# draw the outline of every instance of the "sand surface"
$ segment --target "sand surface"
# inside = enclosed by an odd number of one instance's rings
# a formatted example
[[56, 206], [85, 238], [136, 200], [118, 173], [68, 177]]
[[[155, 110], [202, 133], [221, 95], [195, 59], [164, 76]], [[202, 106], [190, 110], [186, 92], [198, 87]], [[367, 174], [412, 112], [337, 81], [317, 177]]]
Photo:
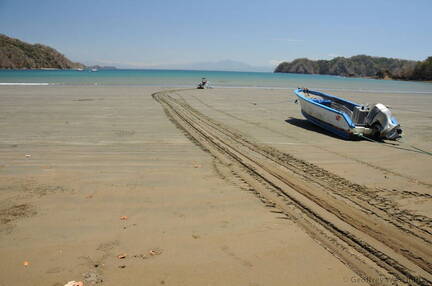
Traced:
[[[418, 152], [413, 147], [432, 152], [432, 101], [430, 95], [352, 94], [334, 93], [359, 102], [389, 102], [405, 133], [404, 141], [396, 146], [362, 141], [346, 141], [334, 137], [304, 121], [291, 91], [264, 89], [228, 89], [192, 90], [158, 93], [155, 100], [151, 95], [165, 89], [153, 87], [66, 87], [0, 87], [0, 285], [63, 285], [72, 280], [83, 281], [85, 285], [343, 285], [364, 284], [360, 276], [373, 278], [372, 284], [390, 285], [390, 281], [399, 283], [411, 273], [418, 284], [431, 280], [430, 249], [432, 226], [432, 157]], [[335, 228], [346, 231], [343, 235], [336, 233]], [[265, 151], [271, 158], [262, 158]], [[357, 247], [352, 243], [358, 237]]]

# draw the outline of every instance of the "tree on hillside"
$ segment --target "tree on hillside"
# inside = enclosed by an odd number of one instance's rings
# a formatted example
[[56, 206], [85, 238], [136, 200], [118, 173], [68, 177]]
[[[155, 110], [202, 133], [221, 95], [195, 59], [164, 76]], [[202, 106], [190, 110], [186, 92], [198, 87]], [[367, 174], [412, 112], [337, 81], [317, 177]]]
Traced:
[[418, 80], [428, 80], [428, 81], [432, 80], [432, 56], [430, 57], [429, 57], [424, 61], [417, 64], [412, 74], [411, 79]]

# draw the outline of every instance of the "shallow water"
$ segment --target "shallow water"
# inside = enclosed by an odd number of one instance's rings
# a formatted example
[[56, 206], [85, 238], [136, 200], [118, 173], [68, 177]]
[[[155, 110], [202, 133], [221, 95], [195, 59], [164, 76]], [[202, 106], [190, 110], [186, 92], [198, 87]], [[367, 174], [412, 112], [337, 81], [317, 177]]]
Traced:
[[280, 73], [248, 72], [201, 71], [167, 70], [100, 70], [96, 72], [69, 70], [0, 70], [0, 85], [108, 85], [122, 85], [165, 86], [194, 87], [205, 76], [210, 82], [211, 86], [220, 88], [227, 87], [270, 88], [293, 89], [299, 87], [307, 87], [311, 89], [328, 90], [341, 90], [361, 92], [392, 93], [421, 93], [432, 94], [432, 83], [385, 80], [379, 80], [359, 78], [346, 78], [337, 76], [292, 74]]

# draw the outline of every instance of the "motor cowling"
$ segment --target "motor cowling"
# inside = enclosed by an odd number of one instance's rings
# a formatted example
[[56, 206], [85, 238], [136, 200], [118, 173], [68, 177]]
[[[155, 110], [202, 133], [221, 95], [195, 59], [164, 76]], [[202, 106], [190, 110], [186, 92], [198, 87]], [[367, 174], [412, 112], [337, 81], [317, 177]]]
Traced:
[[398, 122], [394, 116], [393, 118], [391, 111], [384, 104], [378, 103], [372, 107], [369, 113], [366, 118], [366, 124], [373, 128], [375, 128], [377, 133], [378, 137], [386, 139], [394, 140], [401, 137], [402, 131]]

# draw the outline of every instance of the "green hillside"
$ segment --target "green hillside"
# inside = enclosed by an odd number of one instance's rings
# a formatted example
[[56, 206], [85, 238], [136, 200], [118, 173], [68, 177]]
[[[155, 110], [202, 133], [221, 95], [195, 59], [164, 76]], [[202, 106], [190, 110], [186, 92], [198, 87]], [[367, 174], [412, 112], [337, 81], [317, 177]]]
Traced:
[[72, 62], [63, 55], [51, 47], [39, 44], [31, 44], [0, 34], [0, 69], [35, 69], [48, 68], [63, 69], [84, 68], [83, 64]]
[[337, 75], [351, 77], [364, 77], [385, 78], [411, 80], [432, 80], [432, 56], [423, 62], [381, 57], [375, 57], [364, 55], [359, 55], [348, 58], [342, 57], [337, 57], [331, 60], [311, 60], [304, 58], [297, 59], [291, 62], [283, 62], [276, 67], [275, 72], [288, 73], [317, 74]]

